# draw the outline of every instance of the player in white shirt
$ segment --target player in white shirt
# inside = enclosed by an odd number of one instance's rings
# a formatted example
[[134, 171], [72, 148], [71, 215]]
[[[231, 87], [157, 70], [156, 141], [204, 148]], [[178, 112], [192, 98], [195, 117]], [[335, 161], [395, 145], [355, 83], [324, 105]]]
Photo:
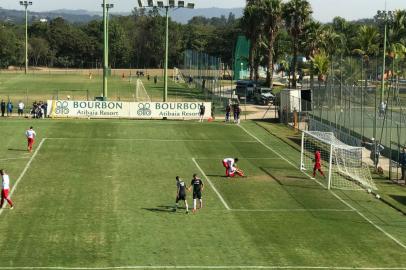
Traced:
[[229, 177], [230, 171], [231, 168], [235, 167], [236, 163], [238, 162], [238, 158], [226, 158], [224, 159], [223, 159], [222, 163], [223, 165], [226, 169], [226, 176]]
[[25, 105], [24, 104], [21, 100], [18, 104], [18, 114], [19, 116], [23, 116], [24, 112]]
[[4, 200], [6, 200], [10, 206], [10, 207], [12, 210], [14, 206], [13, 203], [9, 197], [10, 185], [10, 181], [9, 177], [3, 169], [1, 171], [0, 169], [0, 174], [2, 178], [2, 190], [1, 197], [0, 208], [2, 208], [4, 203]]
[[28, 143], [28, 151], [31, 152], [32, 152], [33, 145], [35, 141], [36, 133], [33, 129], [33, 127], [31, 127], [26, 131], [26, 135]]

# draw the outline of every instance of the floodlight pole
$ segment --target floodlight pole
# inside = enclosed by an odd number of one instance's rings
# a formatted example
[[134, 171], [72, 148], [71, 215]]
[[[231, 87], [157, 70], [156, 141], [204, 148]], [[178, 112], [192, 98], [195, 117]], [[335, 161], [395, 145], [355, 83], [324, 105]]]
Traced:
[[163, 102], [167, 102], [168, 88], [168, 64], [169, 44], [169, 6], [167, 6], [165, 7], [166, 19], [166, 24], [165, 43], [165, 54], [164, 73], [164, 87]]
[[148, 5], [144, 5], [144, 1], [142, 0], [138, 0], [138, 4], [140, 8], [147, 7], [151, 8], [153, 7], [157, 7], [161, 9], [165, 9], [166, 24], [165, 41], [165, 48], [164, 71], [164, 85], [163, 102], [167, 102], [168, 94], [168, 78], [169, 44], [169, 9], [186, 8], [193, 9], [195, 5], [193, 4], [195, 3], [189, 3], [185, 6], [185, 1], [178, 1], [178, 4], [175, 4], [175, 1], [168, 1], [167, 4], [164, 4], [164, 1], [158, 1], [157, 5], [154, 5], [154, 1], [150, 0], [148, 0]]
[[385, 80], [386, 62], [386, 55], [387, 37], [387, 15], [385, 10], [385, 16], [384, 20], [385, 20], [384, 32], [384, 36], [383, 53], [383, 58], [382, 71], [381, 90], [380, 103], [381, 105], [384, 100], [385, 88]]
[[104, 35], [103, 40], [104, 40], [103, 61], [103, 100], [107, 101], [108, 95], [108, 83], [107, 79], [108, 65], [108, 38], [107, 17], [107, 0], [103, 0], [103, 31]]
[[28, 72], [28, 6], [33, 4], [32, 3], [31, 1], [20, 1], [20, 5], [24, 6], [25, 10], [25, 74], [29, 73]]
[[25, 5], [25, 74], [27, 74], [28, 70], [28, 5]]

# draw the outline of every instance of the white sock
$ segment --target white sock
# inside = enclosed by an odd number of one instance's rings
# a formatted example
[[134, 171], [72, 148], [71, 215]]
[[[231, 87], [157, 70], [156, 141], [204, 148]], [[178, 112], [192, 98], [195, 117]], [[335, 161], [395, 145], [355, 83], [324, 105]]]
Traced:
[[186, 211], [188, 212], [189, 211], [188, 204], [185, 200]]
[[193, 208], [195, 211], [196, 207], [196, 199], [194, 199], [193, 202]]
[[201, 198], [200, 200], [200, 208], [204, 207], [203, 206], [203, 203]]

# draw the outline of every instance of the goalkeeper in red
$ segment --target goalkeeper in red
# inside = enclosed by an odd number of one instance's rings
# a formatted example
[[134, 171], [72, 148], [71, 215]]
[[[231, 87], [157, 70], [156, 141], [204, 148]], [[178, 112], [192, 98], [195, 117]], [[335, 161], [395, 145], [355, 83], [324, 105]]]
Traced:
[[313, 178], [315, 178], [316, 174], [316, 170], [317, 172], [318, 170], [323, 177], [325, 176], [321, 168], [321, 154], [319, 150], [316, 150], [315, 152], [315, 156], [314, 163], [315, 161], [313, 172]]

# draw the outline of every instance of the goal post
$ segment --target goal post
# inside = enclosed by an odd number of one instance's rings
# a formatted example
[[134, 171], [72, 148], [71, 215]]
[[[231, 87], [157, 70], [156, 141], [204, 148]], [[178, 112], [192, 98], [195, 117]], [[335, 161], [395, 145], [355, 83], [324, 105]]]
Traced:
[[362, 161], [362, 148], [348, 145], [338, 140], [332, 132], [308, 131], [302, 132], [301, 153], [301, 163], [300, 167], [302, 171], [307, 171], [313, 173], [315, 159], [315, 152], [319, 151], [321, 155], [321, 164], [325, 177], [321, 177], [328, 189], [357, 190], [369, 189], [372, 190], [378, 190], [372, 179], [368, 165]]
[[147, 90], [145, 88], [143, 83], [141, 79], [137, 79], [136, 84], [135, 95], [134, 97], [135, 101], [140, 102], [138, 101], [149, 102], [151, 101], [150, 95], [149, 97]]

